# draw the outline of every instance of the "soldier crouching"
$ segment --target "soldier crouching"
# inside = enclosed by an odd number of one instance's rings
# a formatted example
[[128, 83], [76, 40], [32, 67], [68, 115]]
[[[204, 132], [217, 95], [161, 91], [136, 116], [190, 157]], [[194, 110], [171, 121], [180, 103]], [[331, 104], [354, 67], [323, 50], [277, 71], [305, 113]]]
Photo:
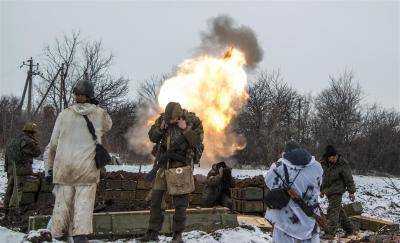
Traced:
[[207, 176], [206, 186], [203, 195], [203, 203], [205, 207], [212, 207], [217, 205], [221, 205], [229, 208], [232, 212], [233, 208], [233, 203], [230, 194], [230, 190], [233, 186], [234, 182], [231, 174], [231, 170], [224, 162], [220, 162], [213, 165]]
[[[170, 102], [165, 109], [165, 113], [162, 113], [152, 126], [149, 132], [149, 139], [154, 143], [159, 144], [156, 158], [161, 165], [157, 172], [154, 182], [151, 194], [150, 215], [148, 231], [141, 241], [156, 241], [163, 224], [164, 216], [164, 211], [162, 207], [163, 198], [166, 191], [171, 194], [175, 211], [172, 228], [173, 232], [173, 238], [172, 242], [183, 242], [182, 237], [182, 233], [185, 229], [186, 217], [186, 210], [188, 206], [188, 194], [194, 190], [194, 186], [192, 167], [192, 163], [195, 147], [202, 142], [203, 136], [203, 129], [201, 121], [195, 114], [181, 108], [180, 103]], [[179, 184], [179, 181], [184, 181], [189, 178], [189, 183]], [[190, 183], [193, 187], [188, 189]], [[183, 188], [177, 188], [177, 184]]]

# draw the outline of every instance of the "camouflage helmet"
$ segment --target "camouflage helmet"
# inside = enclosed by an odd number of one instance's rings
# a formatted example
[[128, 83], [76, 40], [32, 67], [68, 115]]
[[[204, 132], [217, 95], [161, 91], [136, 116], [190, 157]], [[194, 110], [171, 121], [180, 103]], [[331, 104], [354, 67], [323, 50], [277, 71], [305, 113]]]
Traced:
[[165, 117], [166, 121], [170, 121], [172, 119], [178, 118], [182, 115], [182, 111], [183, 112], [180, 104], [176, 102], [171, 102], [169, 103], [168, 103], [165, 109]]
[[93, 84], [89, 81], [85, 79], [81, 80], [79, 80], [75, 85], [73, 92], [76, 95], [84, 95], [88, 97], [89, 98], [94, 98], [94, 89]]
[[27, 122], [23, 127], [22, 131], [24, 132], [35, 133], [37, 132], [37, 124], [33, 122]]

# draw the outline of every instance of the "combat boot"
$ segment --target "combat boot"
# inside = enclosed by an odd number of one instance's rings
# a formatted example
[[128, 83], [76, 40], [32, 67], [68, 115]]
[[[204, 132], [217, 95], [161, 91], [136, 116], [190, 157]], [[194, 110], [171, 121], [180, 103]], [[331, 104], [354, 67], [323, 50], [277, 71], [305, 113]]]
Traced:
[[137, 240], [140, 242], [144, 242], [155, 241], [159, 241], [159, 236], [158, 238], [159, 232], [152, 230], [148, 230], [145, 235], [145, 236], [142, 237]]
[[78, 236], [73, 236], [73, 242], [76, 243], [89, 243], [88, 239], [86, 235], [76, 235]]
[[68, 242], [69, 241], [69, 237], [67, 236], [60, 236], [58, 237], [54, 237], [55, 240], [63, 242]]
[[182, 233], [180, 232], [174, 232], [172, 241], [170, 242], [175, 243], [182, 243], [184, 242], [182, 238]]

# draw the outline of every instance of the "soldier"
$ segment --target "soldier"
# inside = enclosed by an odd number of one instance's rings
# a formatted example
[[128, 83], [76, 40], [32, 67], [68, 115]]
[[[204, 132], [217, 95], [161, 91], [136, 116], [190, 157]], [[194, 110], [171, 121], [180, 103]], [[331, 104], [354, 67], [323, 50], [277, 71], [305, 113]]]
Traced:
[[[157, 157], [167, 156], [170, 146], [181, 141], [178, 146], [174, 149], [174, 153], [178, 154], [186, 159], [182, 161], [176, 161], [170, 158], [167, 162], [167, 165], [162, 166], [157, 172], [154, 182], [151, 194], [150, 215], [148, 231], [141, 241], [157, 241], [163, 223], [164, 213], [162, 206], [163, 197], [167, 189], [170, 190], [169, 186], [166, 182], [166, 167], [171, 168], [176, 168], [191, 165], [194, 157], [194, 147], [201, 143], [203, 138], [203, 128], [200, 119], [193, 113], [186, 110], [182, 109], [179, 103], [171, 102], [165, 107], [165, 113], [162, 113], [152, 126], [148, 134], [151, 142], [160, 144], [157, 152], [160, 156]], [[183, 242], [182, 237], [182, 233], [185, 228], [186, 214], [186, 210], [188, 206], [188, 193], [181, 195], [172, 195], [173, 203], [175, 210], [172, 227], [173, 231], [173, 242]]]
[[353, 234], [353, 226], [342, 207], [342, 195], [347, 191], [349, 194], [350, 201], [355, 201], [355, 195], [356, 190], [355, 185], [349, 164], [344, 158], [339, 155], [334, 147], [330, 145], [328, 145], [323, 156], [323, 161], [322, 165], [324, 170], [323, 181], [321, 189], [321, 196], [327, 195], [329, 205], [327, 214], [328, 220], [328, 226], [325, 232], [324, 238], [329, 239], [333, 239], [335, 235], [340, 223], [346, 233], [346, 236]]
[[14, 208], [19, 208], [22, 196], [22, 189], [25, 177], [31, 176], [33, 173], [32, 168], [33, 158], [38, 157], [41, 153], [37, 139], [37, 124], [29, 122], [24, 125], [21, 133], [9, 142], [6, 149], [5, 160], [5, 168], [8, 180], [4, 203], [5, 208], [9, 209]]
[[230, 188], [234, 187], [234, 182], [231, 173], [231, 169], [227, 166], [225, 162], [220, 162], [213, 165], [210, 171], [207, 176], [206, 186], [203, 195], [203, 202], [205, 207], [211, 207], [217, 205], [221, 205], [227, 207], [232, 211], [233, 209], [233, 203], [230, 194]]
[[61, 112], [58, 116], [54, 127], [49, 145], [48, 158], [48, 165], [49, 171], [47, 174], [51, 177], [54, 184], [53, 192], [55, 196], [55, 202], [52, 217], [51, 233], [53, 237], [60, 240], [64, 240], [69, 236], [73, 236], [73, 240], [77, 243], [88, 242], [87, 236], [93, 232], [92, 222], [96, 191], [100, 176], [100, 170], [95, 164], [96, 145], [87, 125], [86, 118], [92, 123], [94, 132], [97, 137], [97, 142], [100, 143], [103, 136], [111, 128], [112, 124], [111, 118], [106, 111], [95, 104], [93, 86], [89, 81], [81, 80], [76, 85], [73, 90], [76, 103]]
[[290, 141], [286, 143], [281, 159], [271, 165], [265, 176], [266, 185], [271, 191], [283, 188], [288, 187], [302, 197], [307, 207], [313, 212], [308, 212], [292, 199], [286, 201], [279, 197], [271, 198], [278, 203], [277, 207], [266, 210], [265, 218], [274, 225], [273, 234], [273, 243], [313, 243], [320, 242], [318, 223], [311, 213], [319, 214], [318, 203], [318, 197], [320, 193], [320, 188], [323, 172], [321, 165], [315, 159], [307, 150], [302, 148], [295, 141]]

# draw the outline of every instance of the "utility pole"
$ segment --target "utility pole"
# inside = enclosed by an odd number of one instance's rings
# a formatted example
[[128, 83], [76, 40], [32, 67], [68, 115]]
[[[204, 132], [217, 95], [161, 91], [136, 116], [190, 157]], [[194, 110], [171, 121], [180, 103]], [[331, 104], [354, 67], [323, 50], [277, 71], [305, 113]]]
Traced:
[[48, 87], [41, 100], [34, 113], [34, 117], [36, 115], [46, 98], [49, 92], [54, 85], [57, 79], [61, 72], [61, 67], [60, 67], [55, 75], [52, 79]]
[[33, 97], [32, 90], [33, 83], [32, 82], [33, 76], [40, 74], [39, 70], [38, 72], [39, 63], [33, 64], [33, 59], [32, 57], [25, 61], [24, 60], [20, 68], [24, 66], [28, 66], [27, 77], [25, 83], [23, 92], [20, 104], [19, 105], [19, 109], [21, 112], [23, 106], [26, 94], [26, 92], [28, 92], [27, 111], [29, 116], [31, 116], [32, 106], [32, 101]]
[[67, 95], [65, 84], [65, 81], [68, 74], [68, 65], [65, 64], [65, 69], [63, 69], [63, 74], [61, 78], [62, 78], [63, 90], [63, 95], [64, 109], [67, 108], [68, 108], [68, 104], [66, 95]]
[[63, 62], [61, 66], [60, 81], [60, 94], [59, 101], [60, 113], [63, 109], [63, 104], [65, 109], [65, 98], [64, 100], [65, 94], [65, 65]]

